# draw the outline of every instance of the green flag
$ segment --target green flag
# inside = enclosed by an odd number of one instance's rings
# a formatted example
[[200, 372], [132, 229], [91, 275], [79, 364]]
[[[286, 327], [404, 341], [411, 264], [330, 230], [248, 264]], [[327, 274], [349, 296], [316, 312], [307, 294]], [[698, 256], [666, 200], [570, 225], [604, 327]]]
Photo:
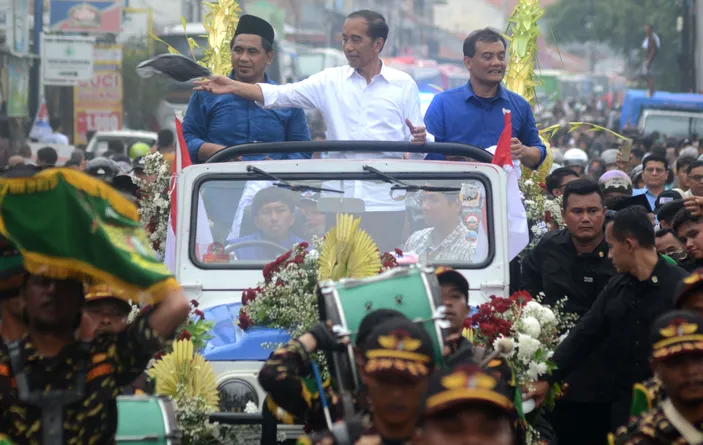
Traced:
[[179, 286], [166, 266], [160, 262], [151, 248], [148, 233], [139, 225], [137, 208], [118, 192], [103, 182], [71, 169], [46, 169], [30, 177], [14, 178], [0, 178], [0, 233], [9, 239], [21, 252], [26, 270], [33, 274], [59, 279], [74, 278], [89, 282], [103, 282], [125, 292], [127, 298], [146, 303], [158, 303], [167, 292]]

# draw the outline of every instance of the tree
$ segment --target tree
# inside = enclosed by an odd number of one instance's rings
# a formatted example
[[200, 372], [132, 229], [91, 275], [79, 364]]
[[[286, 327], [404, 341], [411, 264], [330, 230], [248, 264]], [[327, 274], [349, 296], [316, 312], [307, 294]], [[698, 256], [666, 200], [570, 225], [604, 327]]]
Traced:
[[642, 45], [644, 38], [644, 25], [649, 23], [653, 26], [661, 41], [661, 49], [655, 61], [654, 70], [657, 90], [681, 91], [679, 62], [681, 37], [676, 28], [676, 21], [680, 10], [675, 0], [562, 0], [546, 8], [546, 18], [551, 32], [544, 35], [553, 33], [557, 44], [562, 43], [595, 41], [608, 44], [625, 58], [629, 67], [626, 77], [634, 79], [641, 68], [643, 58]]
[[136, 67], [150, 56], [146, 50], [146, 41], [138, 41], [134, 40], [127, 43], [124, 48], [122, 69], [123, 81], [123, 109], [125, 117], [125, 123], [128, 128], [134, 129], [151, 130], [150, 126], [159, 103], [165, 96], [168, 90], [169, 81], [159, 76], [154, 76], [150, 78], [141, 78], [136, 71]]

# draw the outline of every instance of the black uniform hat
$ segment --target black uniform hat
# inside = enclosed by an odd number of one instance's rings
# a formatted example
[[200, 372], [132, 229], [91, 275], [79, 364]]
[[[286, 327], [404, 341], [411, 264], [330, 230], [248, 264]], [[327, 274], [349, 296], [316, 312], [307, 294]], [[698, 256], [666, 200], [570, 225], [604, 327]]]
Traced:
[[674, 300], [674, 307], [680, 310], [687, 300], [694, 292], [703, 290], [703, 268], [696, 270], [688, 276], [684, 278], [679, 285]]
[[235, 37], [241, 34], [250, 34], [257, 35], [272, 43], [274, 42], [275, 33], [273, 27], [266, 21], [258, 17], [251, 15], [242, 15], [239, 20], [234, 36]]
[[695, 352], [703, 352], [703, 318], [693, 312], [687, 311], [672, 311], [663, 315], [656, 320], [653, 326], [651, 334], [652, 352], [652, 358], [656, 360], [668, 358], [676, 355]]
[[513, 401], [514, 391], [504, 379], [495, 374], [487, 372], [475, 364], [471, 363], [466, 363], [436, 371], [430, 378], [423, 411], [424, 416], [435, 416], [443, 411], [448, 410], [460, 405], [472, 402], [485, 402], [493, 405], [513, 416], [517, 413]]
[[132, 170], [130, 171], [144, 171], [145, 169], [145, 156], [141, 156], [136, 158], [132, 161]]
[[420, 380], [428, 376], [434, 367], [434, 352], [431, 338], [423, 328], [405, 318], [393, 317], [378, 325], [369, 335], [364, 344], [364, 353], [366, 360], [364, 367], [366, 373], [372, 375], [389, 374], [402, 375], [415, 380]]
[[468, 299], [469, 289], [469, 284], [465, 277], [461, 273], [457, 271], [452, 268], [445, 266], [441, 266], [435, 269], [435, 273], [440, 284], [454, 284]]
[[665, 190], [656, 198], [655, 203], [655, 210], [658, 211], [664, 204], [678, 200], [682, 200], [683, 196], [678, 191], [674, 190]]
[[673, 219], [680, 209], [684, 208], [684, 203], [683, 199], [677, 199], [664, 203], [658, 207], [656, 214], [659, 221], [669, 221]]

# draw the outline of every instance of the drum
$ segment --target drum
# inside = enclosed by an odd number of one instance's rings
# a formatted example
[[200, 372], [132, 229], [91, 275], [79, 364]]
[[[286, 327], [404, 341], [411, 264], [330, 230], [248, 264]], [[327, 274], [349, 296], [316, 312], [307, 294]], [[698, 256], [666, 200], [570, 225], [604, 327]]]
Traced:
[[[411, 320], [416, 321], [423, 326], [433, 340], [436, 364], [442, 363], [442, 353], [444, 345], [444, 333], [439, 321], [433, 319], [442, 305], [441, 289], [433, 269], [418, 265], [392, 269], [373, 277], [358, 280], [352, 279], [344, 279], [339, 282], [325, 282], [320, 284], [320, 305], [321, 319], [332, 321], [333, 325], [340, 325], [351, 333], [351, 344], [355, 343], [357, 334], [361, 321], [368, 313], [378, 309], [391, 309], [399, 311]], [[352, 385], [358, 389], [359, 381], [351, 345], [343, 354], [335, 354], [334, 361], [343, 385]]]
[[117, 444], [132, 445], [147, 443], [153, 444], [176, 445], [181, 444], [181, 434], [177, 427], [175, 412], [171, 401], [168, 397], [154, 396], [119, 396], [117, 400], [118, 416], [118, 425], [116, 439]]

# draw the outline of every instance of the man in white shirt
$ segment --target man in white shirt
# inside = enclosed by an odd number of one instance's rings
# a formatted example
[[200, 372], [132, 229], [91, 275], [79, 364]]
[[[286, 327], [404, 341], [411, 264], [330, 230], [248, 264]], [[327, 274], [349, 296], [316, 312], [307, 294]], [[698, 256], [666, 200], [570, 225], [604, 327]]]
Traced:
[[60, 119], [56, 117], [52, 117], [50, 120], [50, 125], [52, 129], [52, 133], [44, 138], [42, 142], [47, 144], [64, 145], [70, 145], [68, 137], [64, 134], [61, 133], [62, 129], [62, 124]]
[[[327, 69], [300, 82], [285, 85], [247, 84], [222, 76], [216, 76], [198, 83], [197, 89], [219, 94], [234, 94], [253, 101], [266, 108], [303, 108], [319, 110], [327, 126], [327, 140], [386, 141], [409, 141], [417, 145], [434, 140], [422, 124], [419, 91], [415, 82], [407, 73], [385, 66], [380, 56], [390, 30], [383, 16], [375, 11], [362, 10], [350, 14], [345, 21], [342, 35], [343, 49], [349, 65]], [[345, 195], [365, 199], [367, 212], [362, 219], [362, 225], [376, 241], [397, 248], [402, 240], [400, 227], [404, 226], [405, 206], [403, 202], [394, 202], [389, 198], [389, 185], [366, 181], [353, 184], [348, 181], [345, 185]], [[355, 152], [323, 153], [324, 158], [373, 159], [403, 159], [403, 153], [385, 152], [362, 153]], [[424, 154], [409, 154], [409, 158], [424, 159]], [[378, 228], [387, 228], [383, 235], [378, 232]]]

